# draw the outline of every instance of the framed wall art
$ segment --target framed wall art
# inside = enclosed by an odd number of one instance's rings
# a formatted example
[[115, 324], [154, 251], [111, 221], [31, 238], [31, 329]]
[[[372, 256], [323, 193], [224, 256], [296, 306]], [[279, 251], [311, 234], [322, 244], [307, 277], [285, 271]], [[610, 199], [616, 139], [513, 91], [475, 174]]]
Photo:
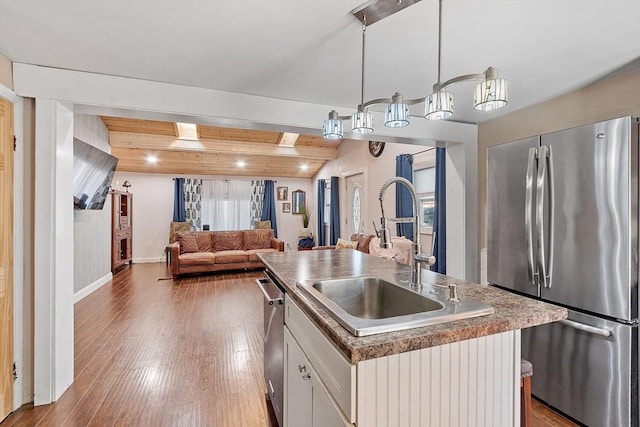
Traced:
[[280, 186], [278, 187], [277, 188], [277, 200], [279, 201], [283, 201], [288, 199], [288, 187]]

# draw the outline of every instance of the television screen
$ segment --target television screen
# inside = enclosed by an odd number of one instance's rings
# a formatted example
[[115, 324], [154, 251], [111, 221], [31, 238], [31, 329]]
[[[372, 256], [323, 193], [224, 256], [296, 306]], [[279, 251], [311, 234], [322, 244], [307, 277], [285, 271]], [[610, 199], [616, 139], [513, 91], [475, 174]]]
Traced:
[[117, 158], [74, 137], [73, 183], [74, 205], [74, 209], [102, 209], [105, 201], [108, 194], [118, 161]]

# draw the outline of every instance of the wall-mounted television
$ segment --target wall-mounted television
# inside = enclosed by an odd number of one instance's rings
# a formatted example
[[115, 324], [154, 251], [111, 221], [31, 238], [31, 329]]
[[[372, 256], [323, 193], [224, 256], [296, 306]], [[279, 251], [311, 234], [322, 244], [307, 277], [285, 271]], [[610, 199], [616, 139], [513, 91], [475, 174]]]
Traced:
[[99, 149], [74, 137], [73, 183], [74, 205], [74, 209], [102, 209], [106, 200], [115, 171], [118, 162], [117, 158]]

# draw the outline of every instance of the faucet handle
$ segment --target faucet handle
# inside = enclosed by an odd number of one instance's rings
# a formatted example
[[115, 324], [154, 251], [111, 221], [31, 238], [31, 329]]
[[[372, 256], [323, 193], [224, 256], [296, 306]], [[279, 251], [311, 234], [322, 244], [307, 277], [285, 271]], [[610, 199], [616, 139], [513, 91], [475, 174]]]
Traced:
[[436, 257], [432, 255], [422, 254], [423, 253], [419, 253], [414, 255], [414, 260], [418, 262], [426, 264], [430, 266], [435, 264], [436, 262]]

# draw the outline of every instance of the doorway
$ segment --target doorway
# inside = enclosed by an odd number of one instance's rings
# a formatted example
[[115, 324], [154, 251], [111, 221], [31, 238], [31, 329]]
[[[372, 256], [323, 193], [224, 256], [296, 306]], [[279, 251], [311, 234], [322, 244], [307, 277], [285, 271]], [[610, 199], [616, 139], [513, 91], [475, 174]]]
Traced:
[[13, 106], [9, 101], [0, 99], [0, 340], [1, 344], [0, 349], [0, 420], [4, 419], [11, 411], [13, 396], [13, 270], [13, 134]]

